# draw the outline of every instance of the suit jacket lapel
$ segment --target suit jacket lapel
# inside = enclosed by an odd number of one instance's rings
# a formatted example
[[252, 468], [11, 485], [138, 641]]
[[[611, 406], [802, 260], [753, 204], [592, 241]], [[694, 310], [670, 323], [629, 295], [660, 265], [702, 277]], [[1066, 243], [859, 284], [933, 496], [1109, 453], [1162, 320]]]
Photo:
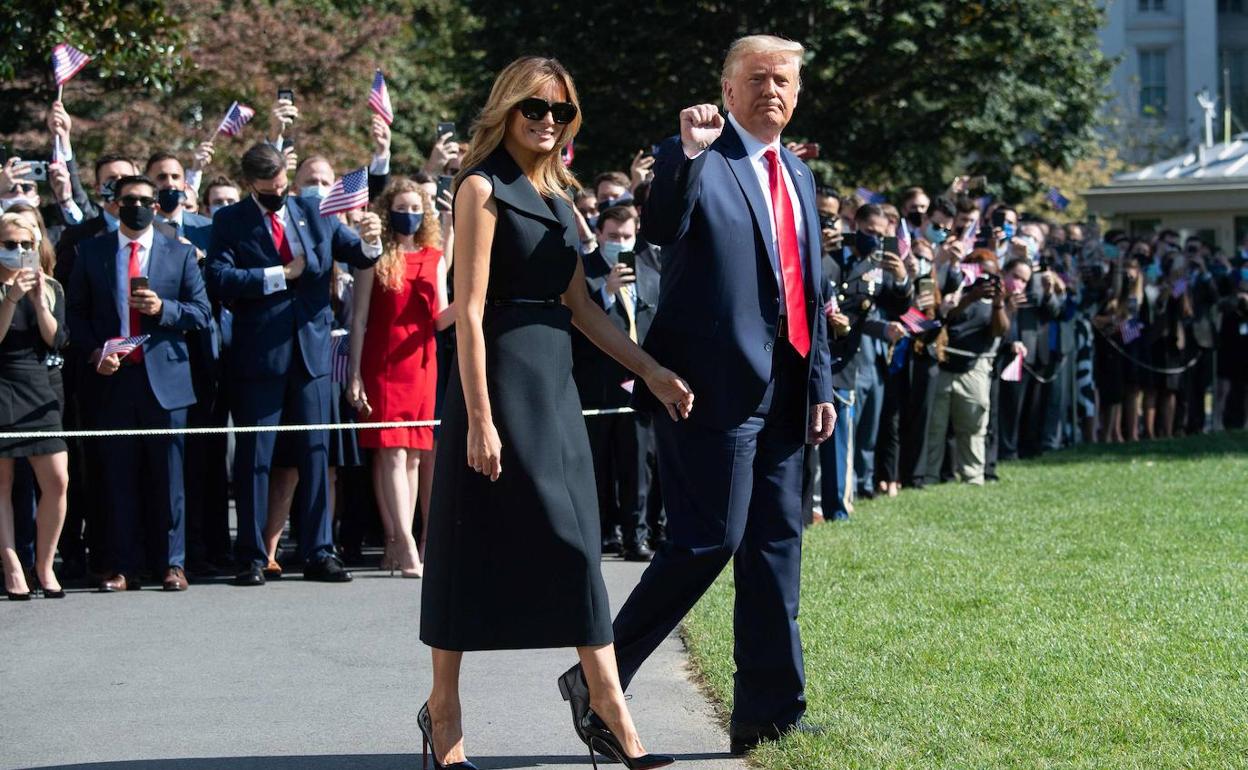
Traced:
[[244, 211], [244, 216], [250, 224], [253, 237], [257, 242], [263, 255], [272, 265], [280, 265], [281, 261], [273, 241], [272, 234], [269, 229], [266, 218], [261, 212], [261, 208], [252, 197]]
[[[572, 224], [575, 233], [575, 226], [569, 210], [566, 222], [561, 210], [559, 217], [553, 212], [522, 171], [506, 149], [501, 144], [491, 157], [488, 164], [497, 181], [493, 191], [494, 197], [514, 208], [549, 223]], [[560, 203], [556, 198], [556, 207]]]
[[[120, 237], [119, 233], [113, 233], [110, 237], [101, 239], [101, 243], [105, 244], [106, 251], [103, 258], [100, 262], [104, 271], [103, 281], [105, 286], [109, 287], [107, 294], [110, 300], [107, 304], [107, 312], [108, 322], [105, 326], [109, 331], [103, 336], [110, 337], [119, 334], [121, 326], [115, 295], [119, 288], [117, 283], [118, 265], [118, 251], [120, 247]], [[88, 258], [87, 266], [93, 261]]]
[[761, 188], [751, 159], [746, 153], [742, 142], [731, 123], [727, 123], [719, 141], [723, 143], [720, 149], [744, 193], [767, 252], [773, 275], [779, 270], [779, 260], [774, 246], [768, 207]]
[[315, 269], [316, 253], [313, 247], [313, 241], [308, 231], [309, 227], [306, 216], [300, 207], [292, 201], [288, 201], [286, 209], [287, 221], [287, 231], [296, 233], [303, 247], [305, 259], [309, 268]]
[[804, 231], [801, 235], [805, 248], [805, 278], [808, 295], [816, 286], [814, 280], [822, 250], [822, 237], [818, 225], [818, 218], [815, 203], [811, 198], [806, 183], [805, 172], [799, 167], [796, 157], [791, 154], [789, 150], [782, 148], [781, 154], [795, 188], [802, 214]]

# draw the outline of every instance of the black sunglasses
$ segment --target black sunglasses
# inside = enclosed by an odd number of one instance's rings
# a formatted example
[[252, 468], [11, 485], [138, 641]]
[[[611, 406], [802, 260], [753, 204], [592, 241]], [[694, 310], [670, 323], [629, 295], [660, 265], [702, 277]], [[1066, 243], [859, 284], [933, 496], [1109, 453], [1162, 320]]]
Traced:
[[555, 124], [565, 125], [573, 121], [577, 114], [577, 107], [569, 102], [558, 102], [552, 103], [537, 97], [530, 97], [519, 102], [517, 107], [523, 116], [530, 120], [541, 120], [549, 111]]
[[151, 207], [155, 202], [155, 198], [150, 196], [146, 196], [124, 195], [119, 200], [122, 205], [129, 206], [136, 205], [140, 207]]
[[18, 241], [6, 240], [2, 242], [4, 247], [9, 250], [17, 250], [19, 247], [24, 250], [32, 250], [34, 247], [34, 242], [29, 240], [23, 241]]
[[37, 186], [35, 183], [25, 182], [17, 182], [11, 187], [11, 192], [26, 193], [33, 193], [37, 191]]
[[934, 230], [948, 234], [953, 229], [949, 226], [944, 226], [937, 224], [934, 222], [929, 222], [929, 224]]

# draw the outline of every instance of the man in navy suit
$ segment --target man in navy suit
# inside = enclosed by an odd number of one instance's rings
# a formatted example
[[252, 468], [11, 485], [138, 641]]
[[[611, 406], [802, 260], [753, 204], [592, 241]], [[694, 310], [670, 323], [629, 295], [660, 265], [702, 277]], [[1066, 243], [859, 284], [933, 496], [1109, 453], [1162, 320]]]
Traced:
[[[330, 283], [335, 259], [363, 269], [373, 266], [382, 252], [380, 219], [370, 211], [361, 217], [358, 236], [334, 217], [321, 217], [315, 203], [289, 195], [285, 158], [269, 143], [254, 145], [242, 158], [243, 181], [252, 194], [215, 214], [205, 273], [210, 294], [232, 310], [232, 340], [226, 366], [233, 417], [236, 425], [323, 424], [330, 420]], [[292, 456], [297, 457], [300, 482], [293, 508], [299, 519], [300, 555], [305, 565], [303, 578], [341, 583], [352, 579], [333, 552], [328, 500], [328, 436], [325, 429], [293, 433]], [[276, 433], [248, 433], [237, 436], [234, 477], [238, 522], [236, 556], [241, 568], [234, 582], [239, 585], [263, 585], [267, 555], [262, 534], [268, 517], [269, 479]]]
[[[194, 249], [155, 230], [156, 189], [146, 177], [128, 176], [115, 182], [119, 229], [82, 243], [68, 289], [68, 317], [73, 343], [93, 368], [91, 388], [98, 390], [97, 423], [102, 429], [185, 428], [187, 409], [195, 400], [185, 334], [208, 324], [209, 305]], [[104, 593], [139, 589], [138, 573], [144, 565], [141, 522], [146, 509], [149, 533], [165, 532], [164, 590], [186, 590], [183, 465], [183, 435], [107, 438], [100, 453], [106, 479], [105, 494], [111, 506], [108, 518], [108, 566], [110, 574], [99, 587]], [[116, 353], [102, 357], [102, 348], [109, 338], [149, 335], [146, 341], [123, 359]]]
[[[664, 250], [660, 302], [644, 347], [662, 364], [682, 373], [696, 395], [695, 408], [685, 422], [655, 416], [658, 465], [668, 517], [668, 544], [659, 551], [617, 616], [614, 626], [620, 680], [626, 687], [646, 658], [676, 626], [730, 560], [735, 562], [735, 692], [730, 734], [733, 753], [742, 753], [762, 741], [797, 728], [805, 710], [804, 671], [797, 623], [802, 525], [801, 497], [804, 444], [827, 440], [835, 422], [825, 324], [821, 322], [821, 239], [812, 173], [779, 139], [797, 101], [803, 46], [772, 36], [749, 36], [733, 43], [721, 77], [728, 126], [714, 105], [702, 104], [680, 112], [681, 135], [660, 147], [643, 218], [643, 236]], [[576, 714], [588, 700], [575, 667], [561, 679]], [[639, 407], [663, 410], [650, 393], [639, 393]]]
[[206, 251], [211, 237], [211, 218], [187, 211], [183, 207], [187, 195], [184, 166], [173, 154], [158, 152], [149, 158], [145, 171], [146, 175], [156, 183], [160, 220], [168, 225], [179, 238], [185, 238], [202, 251]]

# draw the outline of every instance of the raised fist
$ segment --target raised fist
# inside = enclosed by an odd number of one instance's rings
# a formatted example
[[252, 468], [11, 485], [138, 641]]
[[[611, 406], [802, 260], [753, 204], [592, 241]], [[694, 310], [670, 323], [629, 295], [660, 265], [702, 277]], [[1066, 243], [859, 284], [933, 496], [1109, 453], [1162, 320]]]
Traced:
[[684, 109], [680, 114], [680, 125], [682, 145], [687, 156], [694, 156], [708, 147], [721, 135], [725, 122], [717, 107], [711, 104], [702, 104]]

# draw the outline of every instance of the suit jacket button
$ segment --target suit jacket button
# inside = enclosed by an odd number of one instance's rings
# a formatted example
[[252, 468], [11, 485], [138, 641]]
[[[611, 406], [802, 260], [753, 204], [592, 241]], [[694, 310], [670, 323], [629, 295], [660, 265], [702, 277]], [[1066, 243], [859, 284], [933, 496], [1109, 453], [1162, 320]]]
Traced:
[[772, 351], [773, 349], [773, 343], [769, 341], [764, 344], [764, 350], [768, 352]]

